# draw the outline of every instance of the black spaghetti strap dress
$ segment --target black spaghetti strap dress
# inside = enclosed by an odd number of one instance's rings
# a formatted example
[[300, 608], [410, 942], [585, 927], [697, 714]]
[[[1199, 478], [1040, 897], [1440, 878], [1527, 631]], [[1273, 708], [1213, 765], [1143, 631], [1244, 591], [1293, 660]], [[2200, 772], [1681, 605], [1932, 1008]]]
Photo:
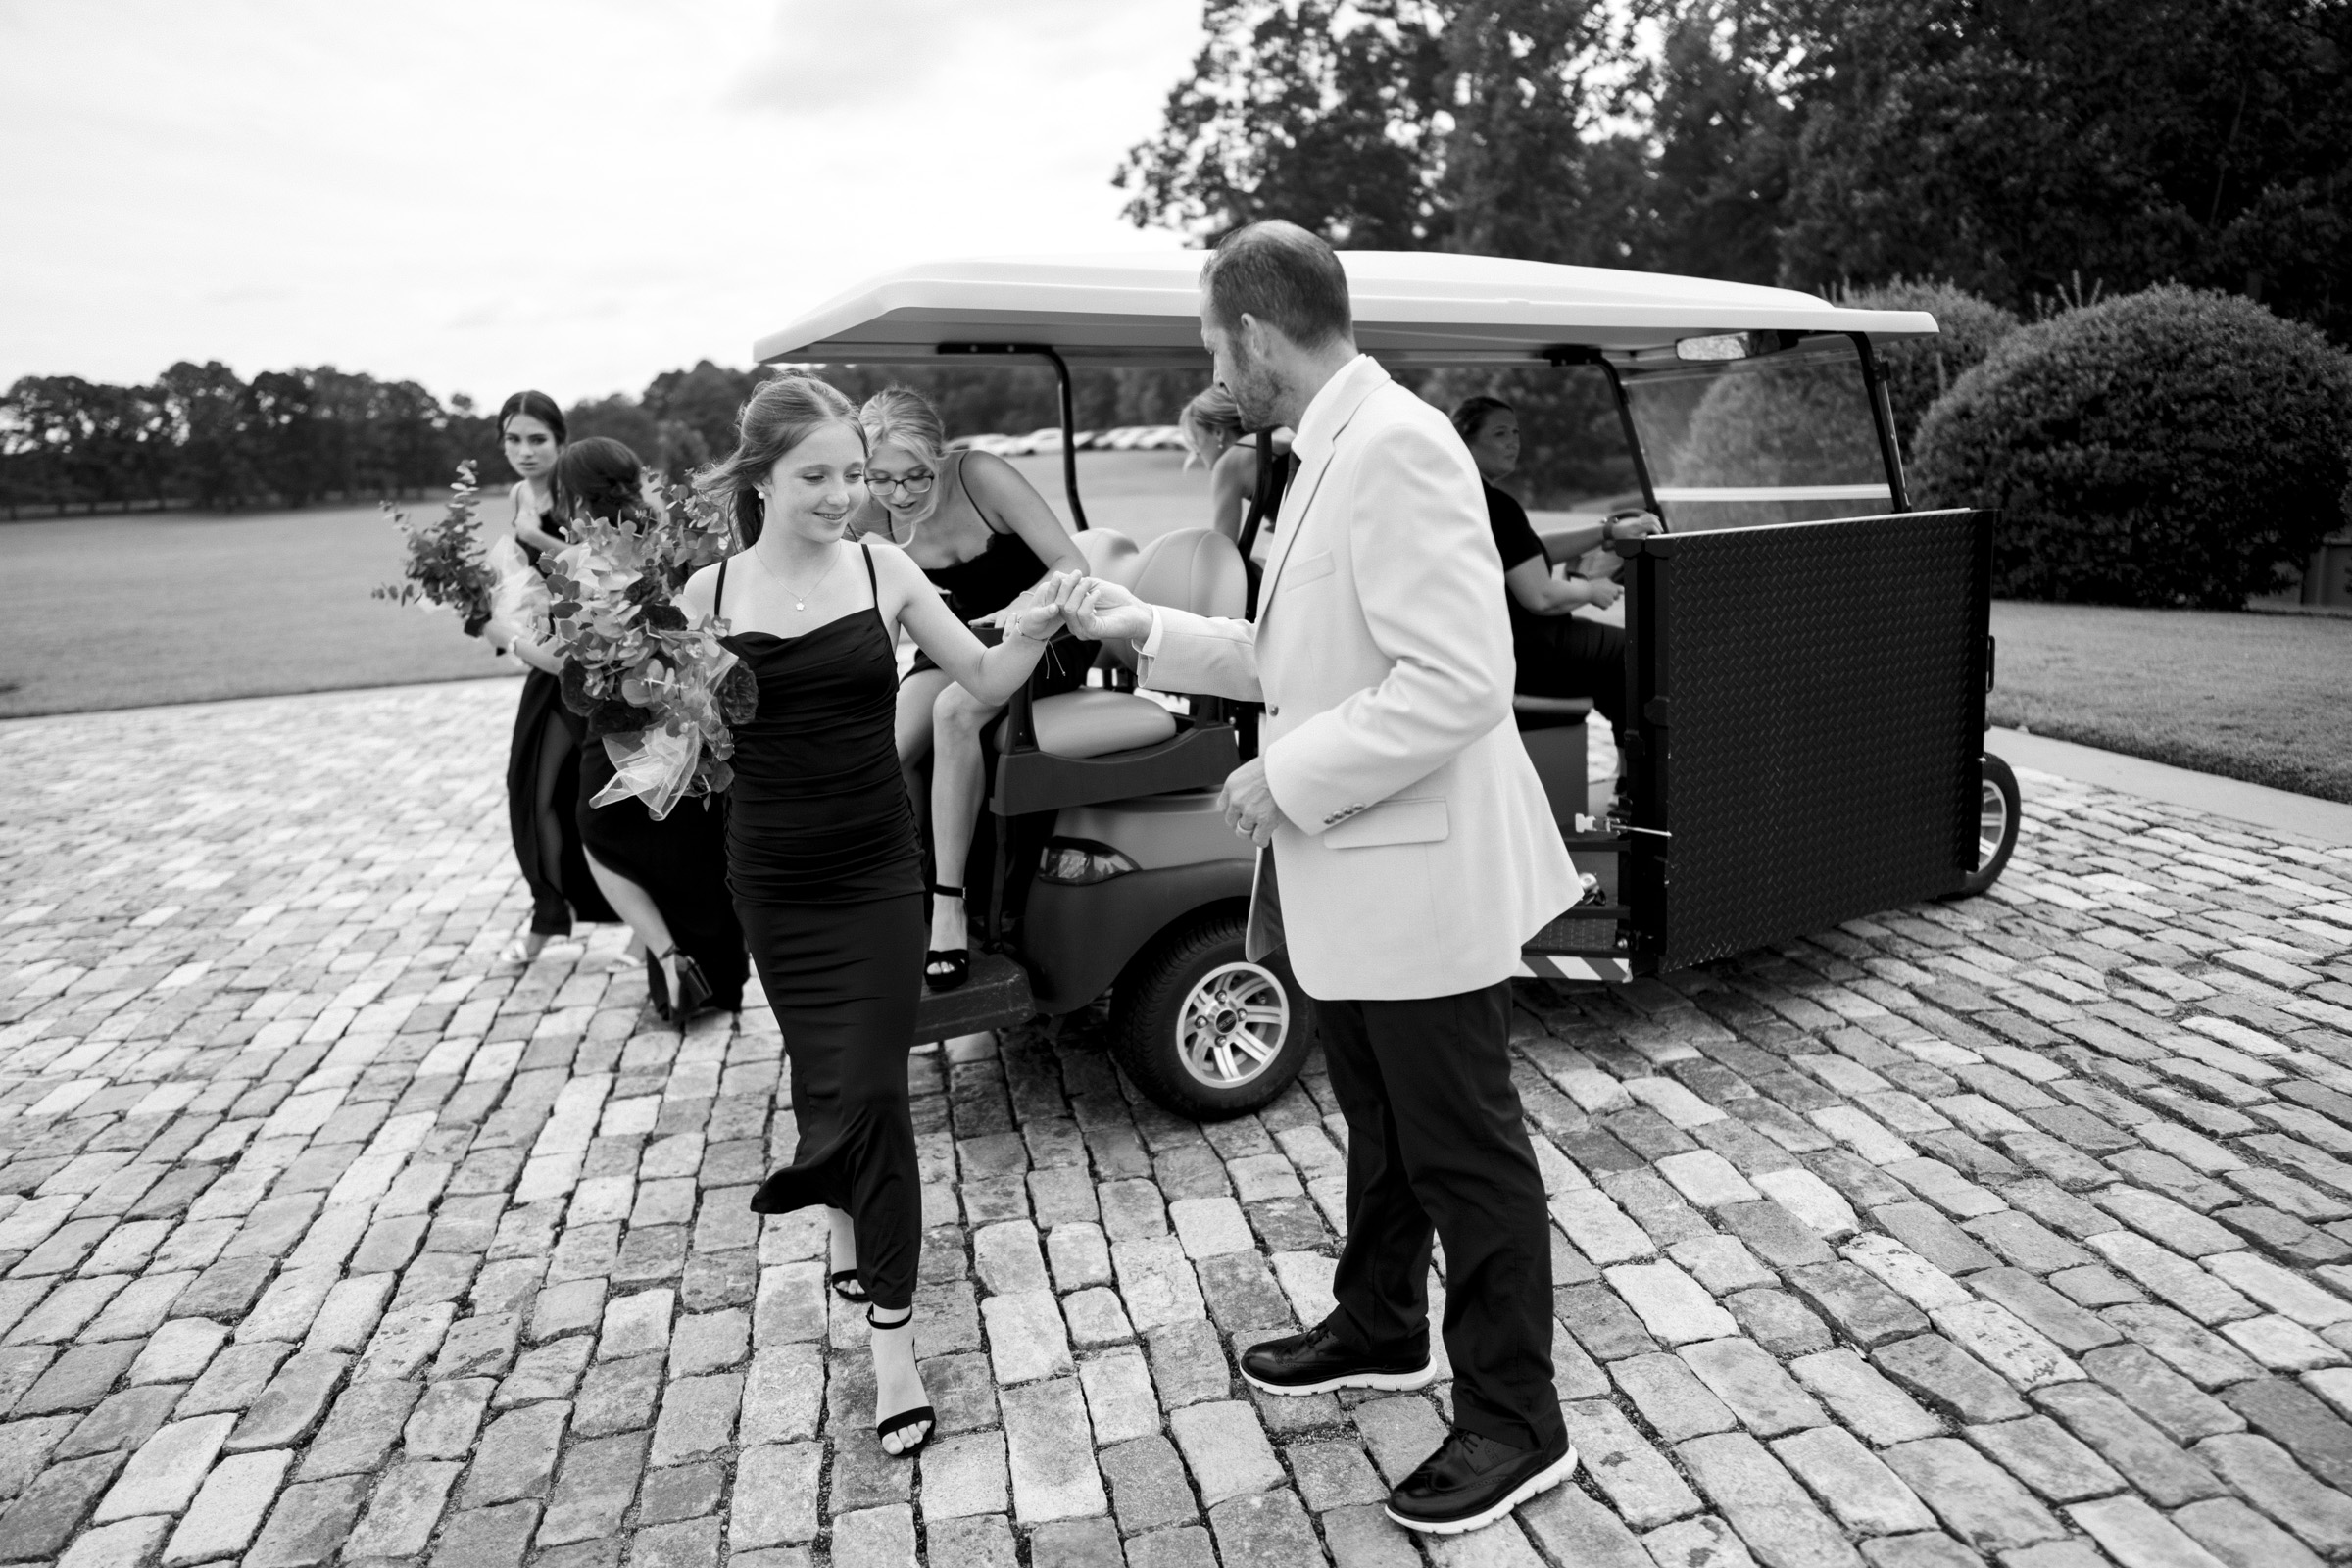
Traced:
[[[594, 882], [584, 855], [573, 804], [578, 795], [581, 749], [585, 739], [585, 719], [564, 706], [558, 677], [533, 667], [525, 673], [511, 740], [507, 776], [510, 828], [516, 859], [532, 898], [531, 933], [552, 937], [568, 935], [574, 917], [591, 922], [613, 922], [618, 918]], [[561, 725], [570, 736], [555, 779], [543, 783], [540, 776], [548, 727]], [[562, 850], [557, 864], [543, 864], [538, 803], [544, 799], [555, 817]], [[549, 532], [563, 536], [563, 520], [550, 514], [540, 520]], [[543, 552], [524, 541], [526, 558], [537, 567]]]
[[[963, 476], [963, 452], [954, 455], [956, 483], [964, 503], [989, 530], [989, 543], [980, 555], [940, 568], [922, 568], [959, 618], [968, 621], [997, 612], [1045, 576], [1047, 568], [1024, 539], [1017, 534], [996, 530], [972, 500]], [[1082, 688], [1100, 645], [1078, 641], [1064, 631], [1052, 643], [1031, 683], [1032, 696], [1043, 697]], [[938, 668], [929, 656], [918, 649], [909, 673]], [[997, 634], [983, 630], [983, 641], [994, 643]]]
[[680, 951], [693, 958], [712, 991], [708, 1005], [723, 1011], [739, 1011], [749, 968], [744, 934], [727, 888], [723, 801], [709, 796], [681, 801], [665, 819], [656, 820], [634, 796], [601, 808], [592, 799], [613, 779], [616, 770], [601, 738], [592, 728], [579, 754], [576, 821], [578, 835], [600, 864], [639, 885], [652, 897]]
[[[768, 1176], [751, 1200], [754, 1211], [775, 1214], [820, 1203], [848, 1211], [855, 1220], [860, 1281], [875, 1306], [889, 1313], [911, 1306], [920, 1253], [921, 1191], [908, 1101], [907, 1066], [922, 980], [926, 931], [920, 851], [892, 738], [897, 678], [894, 640], [880, 613], [877, 603], [793, 637], [747, 631], [724, 640], [754, 669], [760, 692], [755, 719], [737, 727], [726, 833], [728, 883], [765, 993], [784, 1039], [798, 1140], [794, 1162]], [[726, 565], [721, 564], [712, 611], [722, 615]], [[870, 551], [860, 545], [870, 590], [876, 590]]]

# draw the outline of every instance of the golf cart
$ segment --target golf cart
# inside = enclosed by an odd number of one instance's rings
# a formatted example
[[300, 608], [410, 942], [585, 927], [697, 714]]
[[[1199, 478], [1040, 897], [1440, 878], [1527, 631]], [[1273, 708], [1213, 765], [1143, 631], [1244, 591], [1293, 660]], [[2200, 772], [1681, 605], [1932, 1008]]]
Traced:
[[[2005, 865], [2017, 833], [2018, 796], [2009, 768], [1984, 752], [1992, 513], [1910, 513], [1876, 344], [1936, 332], [1930, 315], [1851, 309], [1790, 291], [1681, 277], [1432, 253], [1345, 252], [1359, 346], [1393, 369], [1542, 368], [1604, 379], [1644, 505], [1666, 531], [1615, 545], [1629, 645], [1623, 789], [1587, 777], [1586, 699], [1517, 698], [1516, 718], [1571, 856], [1598, 890], [1527, 942], [1520, 973], [1554, 982], [1607, 983], [1711, 960], [1920, 899], [1983, 892]], [[1252, 964], [1242, 951], [1254, 856], [1215, 809], [1220, 783], [1253, 750], [1254, 714], [1243, 704], [1137, 690], [1131, 665], [1106, 649], [1085, 690], [1013, 700], [992, 739], [987, 805], [990, 875], [969, 983], [923, 999], [917, 1040], [937, 1040], [1080, 1009], [1108, 994], [1115, 1058], [1155, 1102], [1192, 1118], [1239, 1115], [1270, 1102], [1296, 1075], [1309, 1049], [1310, 1013], [1279, 953]], [[1088, 524], [1077, 482], [1071, 367], [1192, 367], [1210, 376], [1198, 319], [1199, 252], [1152, 255], [963, 261], [906, 269], [869, 281], [758, 342], [766, 364], [936, 364], [979, 357], [1035, 358], [1057, 373], [1068, 515], [1094, 569], [1155, 603], [1220, 616], [1251, 612], [1243, 549], [1211, 529], [1179, 529], [1143, 545]]]

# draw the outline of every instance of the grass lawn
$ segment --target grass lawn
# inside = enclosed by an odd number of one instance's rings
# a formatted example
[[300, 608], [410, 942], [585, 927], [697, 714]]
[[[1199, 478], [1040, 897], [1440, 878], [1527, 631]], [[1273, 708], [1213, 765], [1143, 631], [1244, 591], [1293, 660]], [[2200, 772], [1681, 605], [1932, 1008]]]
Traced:
[[[0, 522], [0, 718], [322, 690], [517, 675], [520, 670], [461, 634], [454, 617], [370, 601], [369, 589], [398, 577], [399, 536], [372, 506], [225, 515], [180, 512]], [[1206, 514], [1207, 475], [1183, 471], [1181, 454], [1081, 453], [1081, 493], [1094, 525], [1120, 529], [1144, 543], [1174, 527], [1200, 525]], [[1014, 460], [1058, 513], [1066, 513], [1058, 457]], [[483, 517], [501, 525], [508, 512], [502, 498], [485, 500]], [[430, 500], [410, 505], [417, 512], [439, 507]]]
[[227, 515], [172, 512], [0, 523], [0, 717], [508, 674], [515, 670], [461, 632], [455, 617], [372, 602], [368, 591], [399, 573], [399, 535], [371, 506]]
[[[226, 516], [189, 513], [68, 518], [0, 524], [0, 717], [451, 679], [513, 677], [517, 671], [461, 634], [453, 617], [371, 602], [368, 591], [398, 573], [398, 536], [371, 506]], [[2127, 610], [2001, 602], [1992, 610], [1998, 654], [1993, 721], [2206, 771], [2352, 803], [2352, 618]], [[1091, 523], [1130, 533], [1140, 543], [1205, 520], [1207, 477], [1171, 453], [1081, 453], [1081, 485]], [[1065, 512], [1058, 457], [1014, 460], [1057, 512]], [[503, 519], [503, 501], [490, 500], [484, 515]]]
[[1998, 654], [1989, 710], [1993, 722], [2189, 768], [2342, 802], [2352, 802], [2352, 618], [2273, 613], [2169, 611], [2000, 602], [1991, 608]]

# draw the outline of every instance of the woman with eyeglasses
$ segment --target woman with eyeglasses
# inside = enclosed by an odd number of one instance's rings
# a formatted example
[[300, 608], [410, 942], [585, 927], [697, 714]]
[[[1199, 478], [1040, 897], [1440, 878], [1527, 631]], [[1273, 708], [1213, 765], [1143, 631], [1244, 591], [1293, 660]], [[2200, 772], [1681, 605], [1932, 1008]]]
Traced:
[[[865, 470], [870, 499], [855, 522], [858, 534], [883, 536], [906, 551], [964, 621], [1003, 620], [1021, 596], [1053, 572], [1088, 572], [1088, 563], [1050, 506], [1007, 462], [987, 453], [948, 450], [943, 422], [931, 403], [909, 389], [893, 387], [870, 396], [858, 414], [871, 451]], [[918, 765], [927, 754], [933, 760], [930, 792], [934, 872], [930, 945], [925, 961], [926, 984], [933, 990], [954, 989], [969, 978], [964, 880], [965, 866], [984, 791], [982, 732], [1004, 709], [976, 698], [919, 652], [897, 696], [896, 745], [911, 795], [919, 789]], [[1083, 686], [1095, 646], [1065, 641], [1050, 651], [1037, 689], [1040, 695]]]

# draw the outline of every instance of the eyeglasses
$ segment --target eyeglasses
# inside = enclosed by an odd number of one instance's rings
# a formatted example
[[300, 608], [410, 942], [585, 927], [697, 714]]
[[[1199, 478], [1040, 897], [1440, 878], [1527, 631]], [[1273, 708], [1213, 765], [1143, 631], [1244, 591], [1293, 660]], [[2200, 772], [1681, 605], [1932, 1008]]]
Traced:
[[874, 491], [899, 490], [909, 496], [918, 497], [929, 493], [935, 485], [937, 475], [927, 472], [920, 472], [902, 478], [870, 472], [866, 476], [867, 485]]

